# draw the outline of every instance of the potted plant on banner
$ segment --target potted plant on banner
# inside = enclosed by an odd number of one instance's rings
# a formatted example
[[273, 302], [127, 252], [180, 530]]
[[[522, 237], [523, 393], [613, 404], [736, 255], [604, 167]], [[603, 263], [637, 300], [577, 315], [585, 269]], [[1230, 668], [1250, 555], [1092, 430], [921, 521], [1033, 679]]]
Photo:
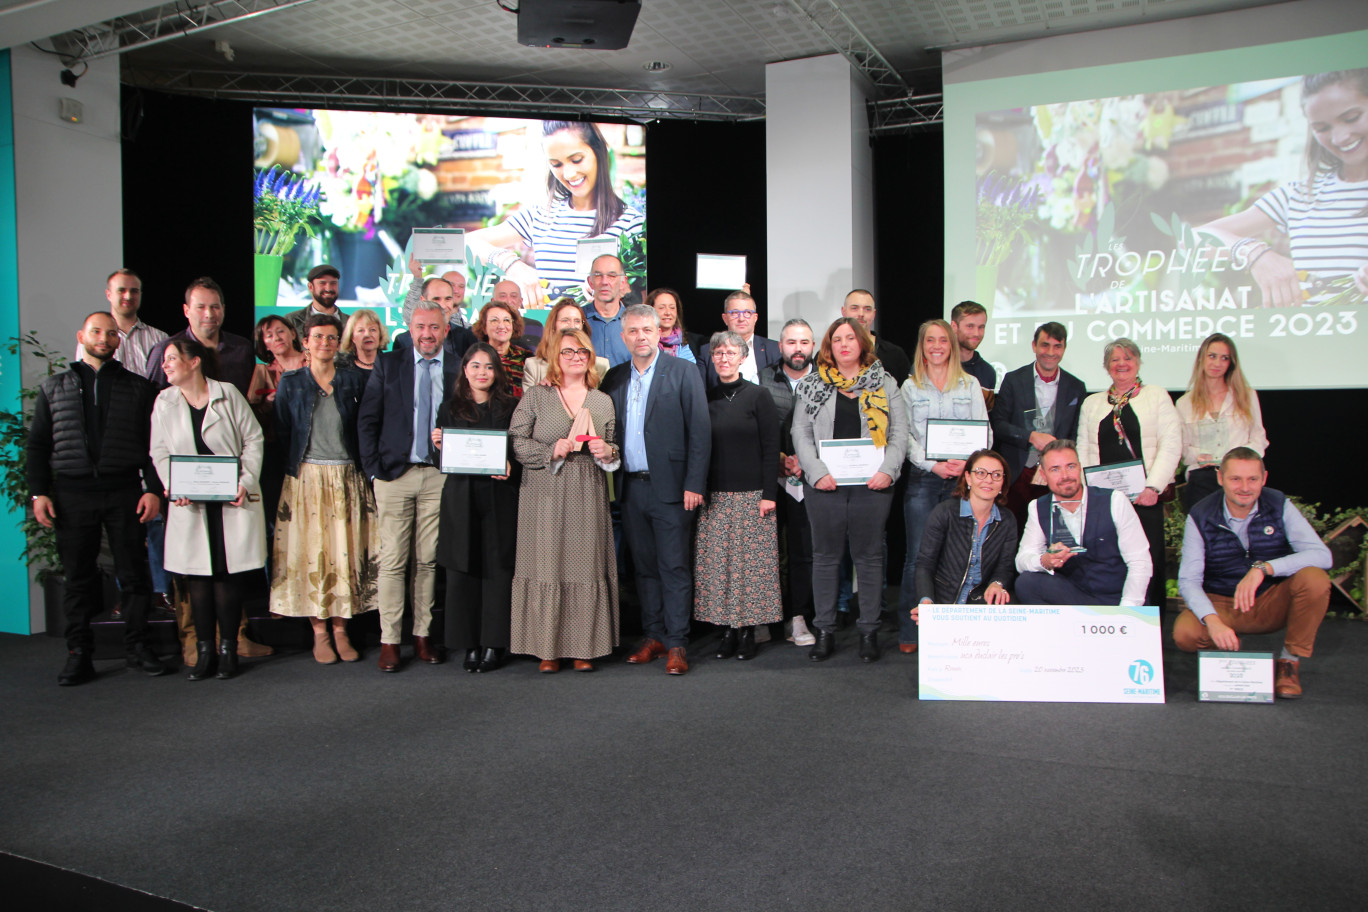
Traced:
[[269, 170], [258, 170], [254, 184], [254, 210], [255, 250], [254, 267], [255, 307], [273, 308], [276, 304], [284, 257], [293, 247], [301, 230], [309, 237], [314, 237], [313, 222], [318, 218], [320, 190], [304, 178], [273, 165]]

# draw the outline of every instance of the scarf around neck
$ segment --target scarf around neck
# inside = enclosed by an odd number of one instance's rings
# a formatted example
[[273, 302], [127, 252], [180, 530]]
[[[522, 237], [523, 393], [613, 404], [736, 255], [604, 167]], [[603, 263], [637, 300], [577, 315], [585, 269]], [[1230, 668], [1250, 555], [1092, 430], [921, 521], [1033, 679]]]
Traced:
[[853, 378], [847, 378], [834, 366], [818, 365], [816, 370], [799, 382], [796, 391], [804, 400], [806, 413], [813, 417], [838, 390], [859, 392], [859, 407], [870, 432], [870, 437], [876, 447], [886, 447], [889, 422], [889, 404], [884, 385], [887, 375], [879, 361], [875, 361]]

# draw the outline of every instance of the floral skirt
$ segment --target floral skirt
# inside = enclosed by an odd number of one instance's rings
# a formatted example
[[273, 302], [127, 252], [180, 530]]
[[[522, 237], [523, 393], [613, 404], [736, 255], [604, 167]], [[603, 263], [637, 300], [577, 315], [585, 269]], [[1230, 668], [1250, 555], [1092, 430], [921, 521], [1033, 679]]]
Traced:
[[759, 510], [762, 491], [745, 492], [712, 492], [699, 512], [695, 553], [695, 616], [698, 620], [724, 626], [741, 627], [783, 621], [777, 540], [776, 512], [761, 518]]
[[377, 608], [378, 549], [379, 525], [373, 496], [358, 470], [352, 465], [321, 465], [301, 463], [298, 477], [285, 477], [276, 518], [269, 611], [276, 615], [313, 618], [350, 617]]

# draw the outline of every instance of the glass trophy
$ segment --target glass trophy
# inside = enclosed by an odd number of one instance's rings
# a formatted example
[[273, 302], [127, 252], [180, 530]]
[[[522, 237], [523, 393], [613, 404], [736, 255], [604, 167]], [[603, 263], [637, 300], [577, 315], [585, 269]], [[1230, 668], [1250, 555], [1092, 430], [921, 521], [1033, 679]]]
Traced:
[[1027, 409], [1025, 415], [1027, 426], [1030, 431], [1051, 434], [1053, 427], [1053, 407], [1045, 408]]
[[1059, 550], [1054, 548], [1055, 543], [1064, 544], [1071, 553], [1086, 553], [1087, 549], [1078, 544], [1064, 517], [1062, 505], [1056, 502], [1052, 505], [1051, 516], [1051, 527], [1048, 542], [1052, 551]]
[[1224, 453], [1225, 419], [1221, 418], [1197, 420], [1194, 428], [1195, 446], [1198, 452], [1198, 467], [1213, 465], [1219, 462]]

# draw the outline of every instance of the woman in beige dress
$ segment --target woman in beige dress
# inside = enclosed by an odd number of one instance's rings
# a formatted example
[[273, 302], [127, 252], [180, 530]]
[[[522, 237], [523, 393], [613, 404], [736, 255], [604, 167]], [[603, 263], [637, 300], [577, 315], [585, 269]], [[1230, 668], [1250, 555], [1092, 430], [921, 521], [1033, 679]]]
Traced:
[[572, 658], [577, 671], [594, 671], [592, 660], [608, 654], [618, 643], [618, 604], [617, 579], [605, 473], [617, 469], [621, 457], [613, 444], [615, 415], [611, 399], [597, 390], [598, 378], [589, 367], [595, 358], [590, 337], [581, 330], [561, 333], [546, 375], [550, 385], [528, 388], [514, 413], [509, 431], [515, 456], [523, 467], [519, 506], [518, 552], [513, 583], [511, 652], [538, 656], [542, 673], [558, 672], [562, 658]]

